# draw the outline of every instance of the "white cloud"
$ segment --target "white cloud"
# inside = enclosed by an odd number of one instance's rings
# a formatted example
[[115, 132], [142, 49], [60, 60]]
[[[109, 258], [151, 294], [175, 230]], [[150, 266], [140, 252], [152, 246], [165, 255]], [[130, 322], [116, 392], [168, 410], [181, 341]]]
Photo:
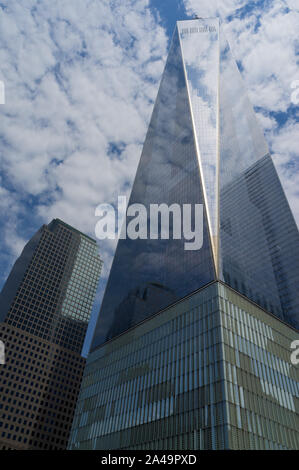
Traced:
[[17, 214], [22, 212], [22, 205], [20, 203], [16, 194], [2, 187], [2, 181], [0, 176], [0, 219], [2, 223], [1, 239], [3, 244], [5, 245], [3, 258], [6, 260], [1, 267], [0, 279], [5, 280], [9, 273], [11, 265], [15, 259], [21, 252], [26, 242], [25, 239], [17, 234]]
[[[116, 193], [125, 193], [134, 176], [162, 70], [167, 46], [167, 38], [163, 29], [155, 20], [149, 8], [149, 0], [88, 1], [84, 0], [46, 0], [42, 3], [31, 0], [18, 1], [11, 0], [5, 9], [0, 9], [0, 26], [2, 39], [0, 79], [6, 84], [6, 104], [0, 108], [1, 118], [1, 167], [5, 174], [3, 190], [7, 204], [10, 197], [15, 198], [15, 204], [10, 207], [10, 216], [2, 221], [10, 234], [15, 233], [14, 237], [4, 237], [5, 249], [17, 254], [22, 243], [17, 235], [20, 225], [17, 220], [27, 211], [29, 217], [46, 223], [56, 216], [94, 236], [95, 217], [94, 210], [99, 203], [116, 200]], [[111, 142], [121, 143], [123, 150], [121, 158], [111, 159], [107, 153]], [[102, 255], [109, 265], [113, 246], [102, 243]], [[35, 197], [33, 205], [27, 204]]]
[[[58, 217], [93, 236], [96, 221], [94, 210], [98, 203], [116, 201], [117, 194], [126, 194], [134, 176], [165, 60], [167, 41], [164, 29], [157, 23], [149, 8], [149, 0], [89, 0], [46, 0], [42, 2], [9, 0], [5, 9], [0, 10], [0, 26], [2, 42], [0, 79], [6, 83], [6, 104], [1, 107], [0, 149], [1, 167], [5, 174], [0, 207], [10, 208], [1, 212], [5, 249], [16, 257], [27, 238], [21, 233], [20, 217], [32, 218], [32, 224], [46, 222]], [[235, 56], [243, 65], [243, 76], [254, 105], [264, 107], [257, 115], [273, 150], [274, 158], [292, 207], [298, 219], [298, 166], [293, 163], [297, 157], [298, 125], [289, 118], [280, 130], [271, 111], [285, 112], [291, 104], [291, 82], [299, 78], [295, 49], [298, 45], [299, 8], [296, 0], [289, 0], [264, 3], [241, 0], [212, 1], [184, 0], [188, 11], [203, 16], [221, 15], [225, 22], [225, 29]], [[105, 262], [106, 276], [115, 242], [101, 242], [101, 252]], [[120, 158], [107, 156], [110, 142], [118, 143], [124, 149]], [[241, 18], [237, 10], [246, 6], [248, 13]]]

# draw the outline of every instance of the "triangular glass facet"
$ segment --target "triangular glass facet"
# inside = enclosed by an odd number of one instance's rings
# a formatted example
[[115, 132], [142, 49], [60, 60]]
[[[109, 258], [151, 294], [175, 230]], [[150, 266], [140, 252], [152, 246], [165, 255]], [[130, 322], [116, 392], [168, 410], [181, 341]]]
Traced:
[[178, 21], [178, 27], [189, 93], [194, 129], [196, 138], [197, 150], [202, 177], [207, 208], [209, 225], [214, 247], [214, 256], [216, 261], [217, 245], [218, 194], [217, 176], [218, 142], [218, 110], [219, 66], [219, 19], [212, 19], [208, 21], [201, 21], [197, 20]]
[[220, 31], [219, 140], [219, 261], [218, 274], [220, 279], [270, 312], [287, 321], [298, 328], [299, 324], [299, 297], [297, 288], [299, 281], [299, 237], [298, 230], [279, 180], [264, 137], [249, 99], [239, 70], [221, 28]]
[[[196, 251], [185, 250], [185, 238], [178, 239], [161, 239], [161, 220], [159, 220], [159, 239], [119, 239], [94, 336], [92, 348], [119, 334], [174, 302], [215, 279], [215, 271], [205, 206], [203, 216], [203, 244], [201, 249]], [[174, 34], [170, 51], [163, 75], [130, 197], [129, 206], [133, 204], [143, 204], [150, 214], [150, 204], [165, 204], [169, 207], [173, 204], [178, 204], [182, 209], [184, 205], [204, 204], [203, 193], [189, 101], [179, 38], [177, 29]], [[173, 222], [170, 217], [170, 234], [173, 230]], [[131, 222], [127, 216], [127, 226]]]

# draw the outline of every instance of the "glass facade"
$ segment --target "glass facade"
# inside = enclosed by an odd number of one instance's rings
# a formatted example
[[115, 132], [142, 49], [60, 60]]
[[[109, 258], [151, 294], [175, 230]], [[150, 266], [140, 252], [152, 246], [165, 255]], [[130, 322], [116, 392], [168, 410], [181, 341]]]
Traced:
[[299, 292], [297, 288], [299, 284], [299, 232], [280, 183], [263, 135], [259, 127], [236, 64], [224, 35], [220, 33], [219, 132], [220, 137], [219, 154], [219, 278], [263, 307], [299, 329]]
[[69, 449], [151, 449], [155, 450], [232, 449], [299, 449], [299, 369], [291, 363], [291, 342], [298, 337], [296, 331], [233, 290], [217, 281], [197, 292], [110, 341], [90, 354], [85, 370], [69, 443]]
[[90, 313], [92, 310], [94, 299], [98, 284], [102, 264], [97, 253], [97, 247], [86, 238], [82, 236], [79, 243], [76, 256], [70, 276], [67, 284], [66, 291], [62, 304], [61, 311], [62, 316], [85, 322], [89, 322]]
[[[203, 245], [199, 251], [189, 251], [184, 249], [185, 239], [173, 239], [173, 221], [170, 216], [170, 239], [161, 239], [161, 218], [159, 221], [157, 239], [119, 239], [93, 340], [94, 348], [196, 289], [216, 278], [207, 220], [207, 211], [204, 210]], [[149, 218], [150, 213], [150, 204], [178, 204], [181, 208], [185, 204], [204, 204], [204, 198], [199, 175], [199, 167], [194, 137], [179, 37], [177, 31], [174, 35], [171, 48], [162, 79], [128, 205], [141, 203], [146, 207]], [[131, 217], [127, 217], [128, 225]]]
[[27, 244], [13, 267], [0, 295], [1, 313], [0, 320], [35, 335], [77, 352], [81, 352], [99, 280], [102, 264], [95, 241], [78, 231], [58, 219], [54, 219], [49, 225], [43, 225]]
[[219, 288], [220, 303], [219, 304], [222, 330], [225, 390], [227, 409], [228, 440], [232, 449], [273, 449], [299, 449], [299, 368], [291, 362], [291, 342], [298, 338], [298, 332], [248, 301], [237, 293], [222, 285]]
[[69, 449], [168, 449], [181, 450], [204, 449], [299, 449], [299, 407], [298, 368], [291, 363], [291, 342], [298, 338], [299, 312], [299, 233], [236, 65], [217, 19], [196, 19], [177, 23], [128, 206], [137, 204], [204, 204], [203, 247], [196, 251], [184, 250], [184, 240], [139, 238], [119, 240], [86, 367], [69, 444]]
[[216, 259], [217, 251], [218, 191], [217, 173], [218, 147], [218, 125], [219, 73], [219, 19], [211, 19], [208, 21], [200, 22], [180, 21], [177, 26], [180, 39], [187, 81], [197, 147], [199, 166], [205, 194], [205, 200], [208, 210], [209, 225], [212, 238], [214, 255]]
[[98, 253], [96, 241], [58, 219], [54, 219], [50, 224], [42, 226], [27, 244], [14, 265], [0, 295], [0, 338], [5, 345], [5, 363], [0, 368], [0, 449], [23, 450], [61, 450], [66, 448], [85, 363], [81, 353], [100, 275], [102, 262]]
[[[258, 125], [239, 72], [221, 28], [218, 19], [195, 19], [177, 23], [129, 201], [129, 206], [141, 204], [148, 210], [147, 230], [150, 224], [150, 205], [154, 204], [167, 206], [204, 204], [203, 247], [196, 251], [185, 250], [184, 239], [173, 239], [174, 227], [171, 210], [169, 239], [162, 239], [163, 226], [160, 218], [156, 239], [150, 238], [149, 233], [136, 239], [119, 239], [92, 344], [92, 350], [176, 301], [214, 280], [220, 279], [273, 314], [299, 328], [299, 233], [273, 164], [263, 135]], [[127, 217], [127, 228], [135, 215]]]
[[221, 251], [221, 277], [225, 282], [256, 302], [268, 311], [273, 313], [298, 328], [299, 297], [297, 287], [299, 283], [299, 258], [298, 254], [299, 240], [299, 234], [272, 161], [270, 156], [266, 155], [221, 189], [221, 224], [220, 229]]

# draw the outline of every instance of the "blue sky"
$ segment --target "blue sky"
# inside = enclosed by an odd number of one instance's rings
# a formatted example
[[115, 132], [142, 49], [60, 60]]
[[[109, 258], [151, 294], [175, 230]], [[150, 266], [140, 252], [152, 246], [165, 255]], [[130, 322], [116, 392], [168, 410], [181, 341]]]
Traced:
[[[6, 104], [0, 106], [0, 206], [0, 289], [14, 261], [26, 242], [41, 225], [56, 216], [93, 237], [96, 220], [94, 213], [96, 205], [105, 202], [115, 203], [118, 194], [128, 194], [133, 180], [176, 20], [198, 15], [203, 17], [220, 16], [270, 148], [277, 168], [297, 221], [299, 220], [298, 106], [295, 81], [299, 79], [298, 61], [299, 49], [299, 11], [298, 0], [227, 0], [223, 2], [211, 0], [58, 0], [1, 0], [0, 5], [0, 26], [2, 47], [0, 51], [0, 78], [6, 85]], [[115, 247], [115, 242], [105, 241], [99, 244], [105, 267], [91, 326], [94, 322]]]

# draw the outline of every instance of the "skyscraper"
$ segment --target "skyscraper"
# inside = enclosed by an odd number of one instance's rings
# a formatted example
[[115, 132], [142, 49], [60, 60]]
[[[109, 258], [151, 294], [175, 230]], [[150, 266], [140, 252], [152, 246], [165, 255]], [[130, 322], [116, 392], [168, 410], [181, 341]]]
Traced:
[[30, 240], [15, 263], [0, 295], [0, 338], [5, 345], [5, 364], [0, 366], [0, 422], [0, 447], [7, 449], [62, 449], [66, 446], [85, 362], [81, 353], [100, 275], [102, 263], [97, 251], [97, 246], [94, 240], [58, 219], [54, 219], [49, 225], [43, 225]]
[[[147, 209], [152, 204], [203, 205], [203, 246], [198, 250], [185, 250], [184, 239], [169, 238], [119, 239], [85, 371], [69, 444], [70, 448], [176, 449], [225, 448], [299, 448], [298, 423], [298, 371], [291, 361], [291, 342], [298, 337], [299, 313], [299, 234], [263, 136], [247, 96], [237, 67], [217, 19], [197, 19], [177, 23], [128, 205], [141, 202]], [[173, 218], [170, 222], [170, 232], [174, 230]]]

